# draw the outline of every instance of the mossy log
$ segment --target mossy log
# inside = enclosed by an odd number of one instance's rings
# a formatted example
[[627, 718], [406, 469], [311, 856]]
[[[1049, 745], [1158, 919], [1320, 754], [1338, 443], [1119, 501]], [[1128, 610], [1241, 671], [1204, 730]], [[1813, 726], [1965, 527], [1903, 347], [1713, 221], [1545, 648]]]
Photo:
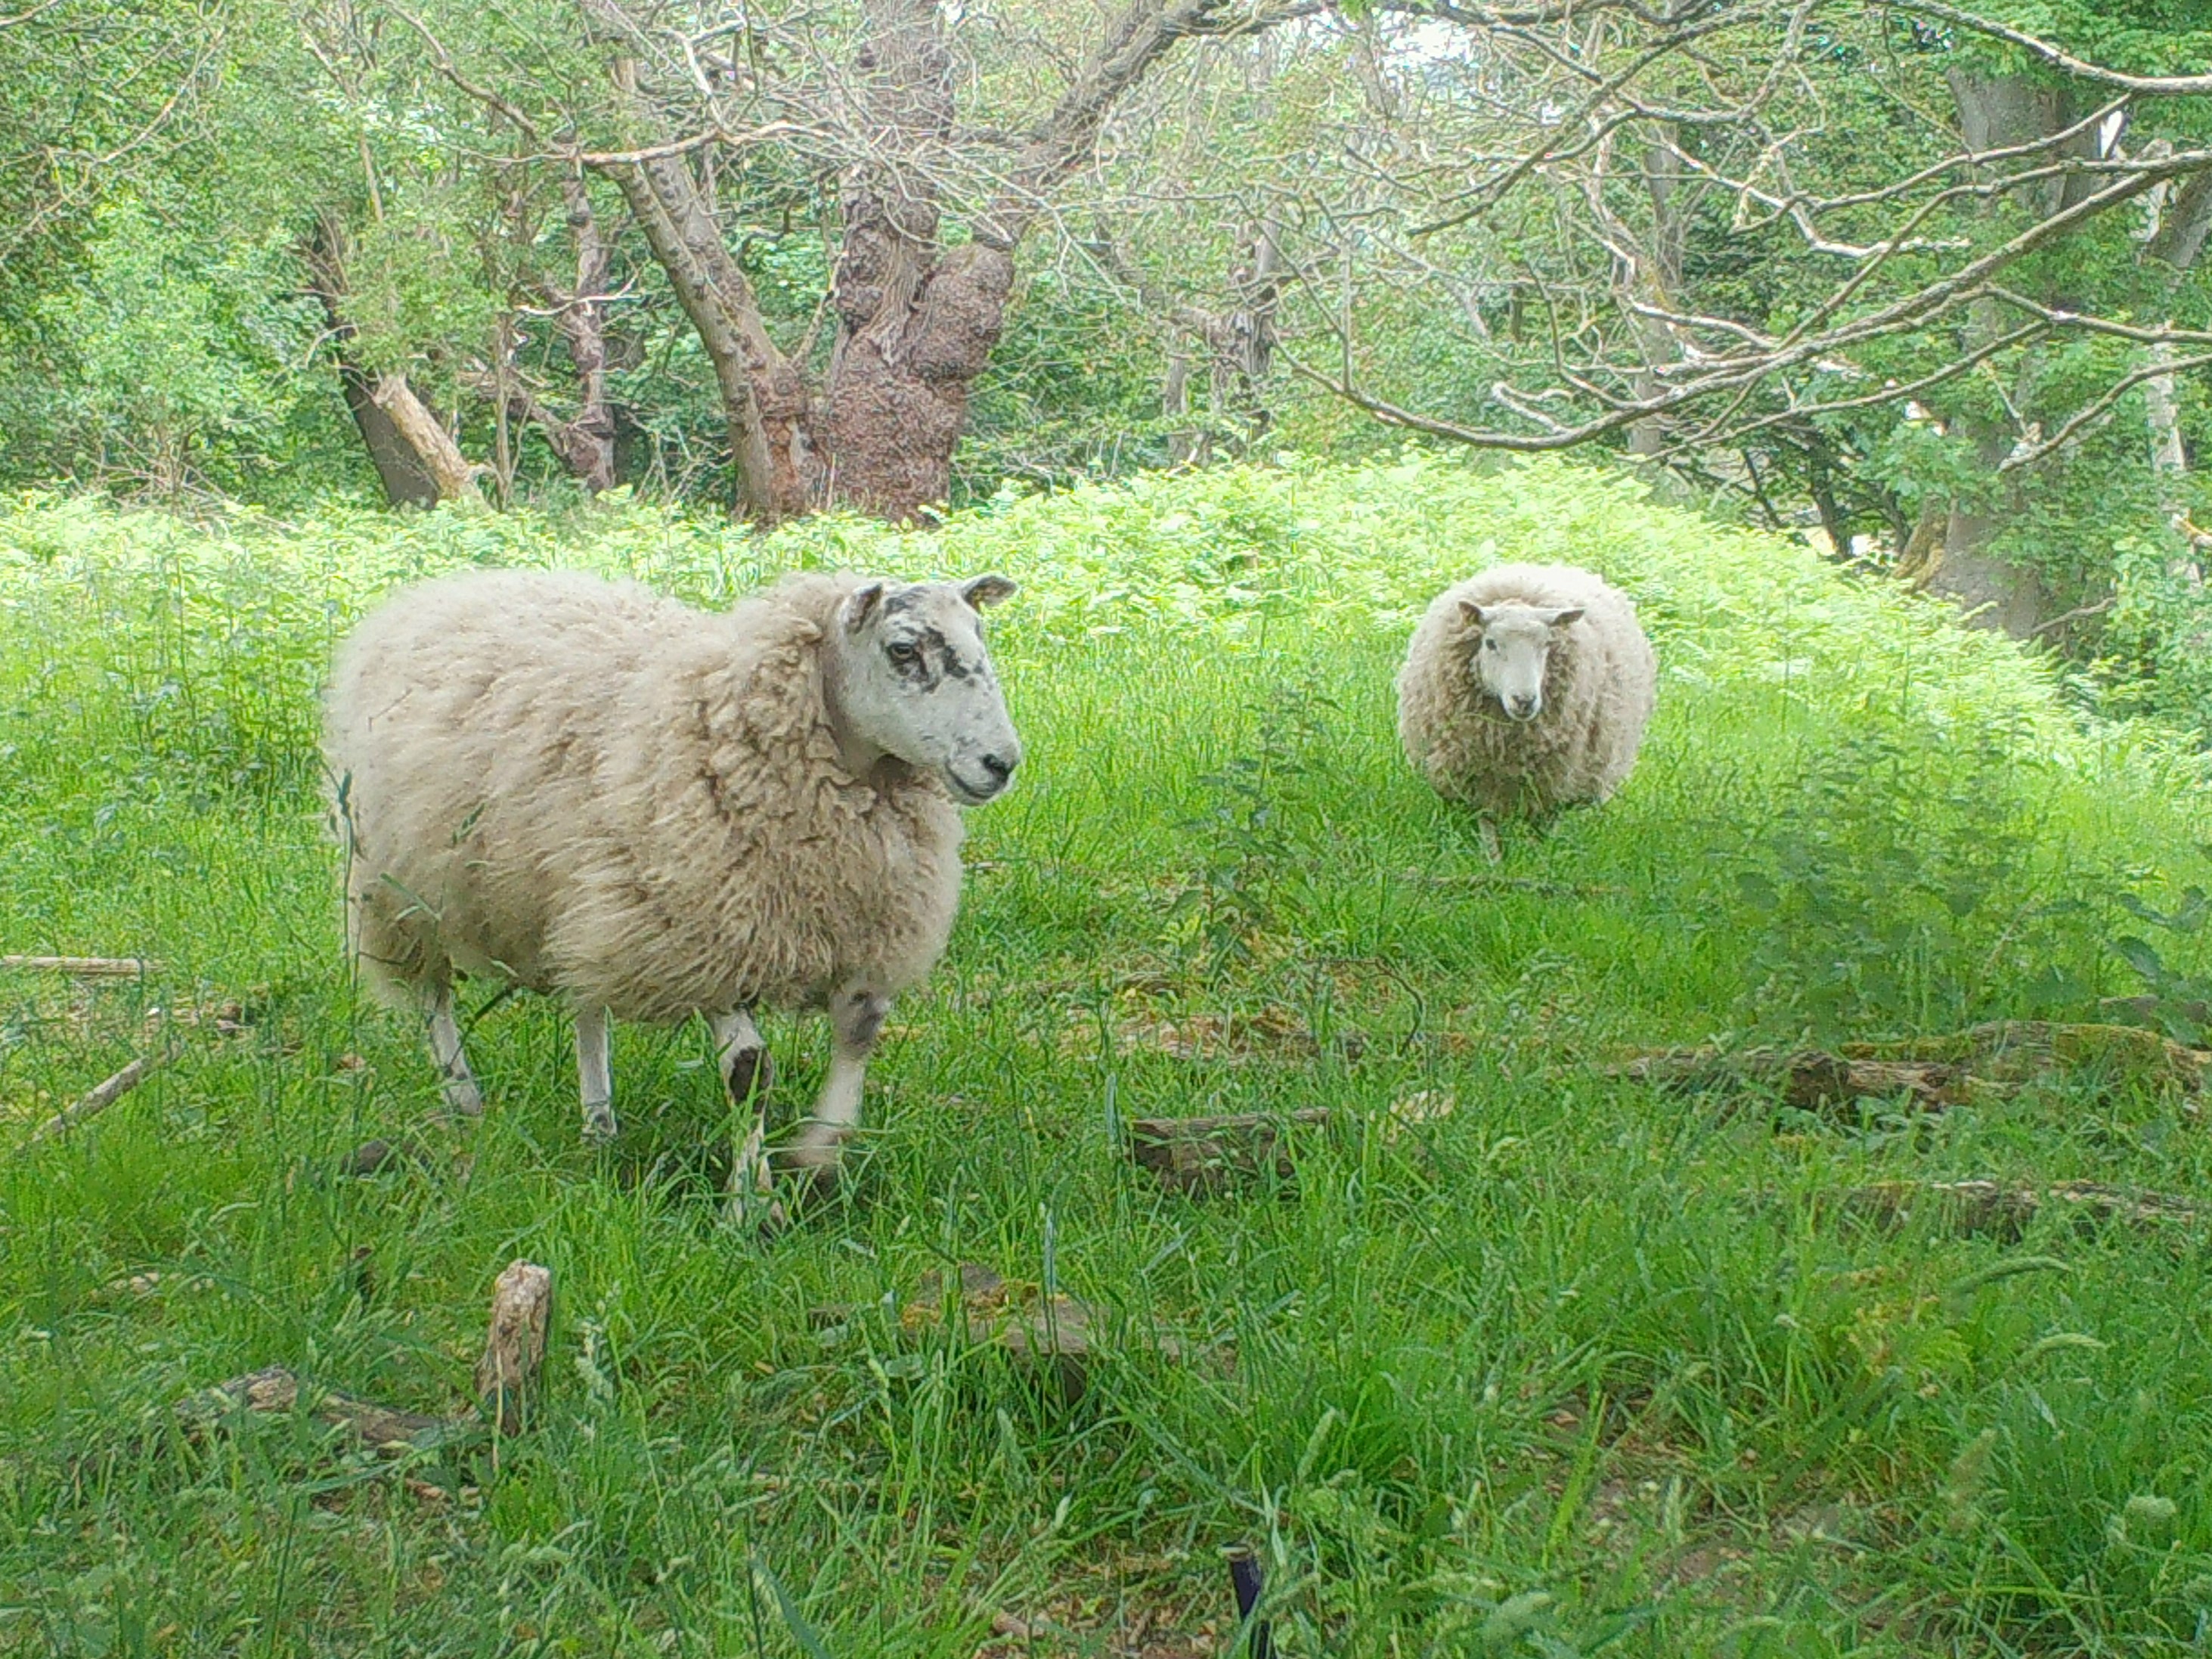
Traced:
[[1787, 1104], [1811, 1111], [1863, 1099], [1904, 1100], [1924, 1110], [1937, 1111], [1978, 1099], [2006, 1099], [2031, 1081], [2073, 1076], [2106, 1089], [2137, 1088], [2191, 1097], [2203, 1091], [2207, 1056], [2140, 1027], [2013, 1021], [1988, 1024], [1953, 1034], [1881, 1042], [1853, 1042], [1830, 1050], [1670, 1048], [1636, 1054], [1600, 1068], [1602, 1076], [1700, 1091], [1771, 1088]]

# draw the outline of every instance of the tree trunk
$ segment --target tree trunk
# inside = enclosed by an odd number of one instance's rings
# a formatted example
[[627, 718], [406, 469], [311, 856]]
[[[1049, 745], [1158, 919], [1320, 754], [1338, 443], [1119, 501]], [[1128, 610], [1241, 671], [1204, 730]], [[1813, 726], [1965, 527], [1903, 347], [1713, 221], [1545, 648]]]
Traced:
[[573, 174], [562, 180], [567, 221], [575, 244], [576, 271], [573, 290], [565, 295], [553, 295], [552, 315], [577, 376], [578, 412], [565, 420], [526, 393], [518, 398], [522, 412], [539, 428], [567, 471], [594, 495], [612, 487], [616, 481], [616, 418], [607, 396], [605, 288], [611, 268], [611, 251], [600, 232], [582, 178]]
[[331, 354], [338, 374], [342, 393], [391, 507], [433, 506], [441, 499], [439, 484], [430, 467], [376, 396], [376, 381], [349, 355], [346, 347], [356, 331], [343, 313], [347, 289], [344, 276], [342, 232], [325, 220], [298, 251], [309, 276], [309, 285], [327, 320]]
[[417, 456], [433, 480], [439, 500], [483, 503], [477, 479], [477, 469], [465, 460], [453, 438], [415, 394], [404, 375], [395, 371], [382, 375], [371, 389], [374, 401], [390, 420], [395, 430]]
[[964, 428], [971, 387], [1003, 331], [1014, 270], [1011, 252], [972, 243], [930, 263], [894, 231], [878, 238], [848, 204], [847, 243], [831, 290], [842, 326], [826, 391], [824, 434], [830, 456], [830, 501], [890, 520], [907, 520], [949, 498], [951, 456]]
[[[957, 138], [942, 0], [862, 0], [863, 33], [848, 88], [827, 100], [862, 152], [840, 179], [842, 244], [833, 265], [830, 298], [838, 331], [820, 395], [769, 339], [751, 286], [721, 241], [713, 208], [687, 152], [598, 163], [622, 190], [714, 367], [746, 510], [767, 522], [835, 503], [894, 520], [913, 520], [948, 499], [952, 455], [965, 425], [971, 389], [1003, 333], [1014, 280], [1013, 251], [1063, 180], [1091, 161], [1106, 114], [1182, 40], [1255, 31], [1271, 23], [1223, 0], [1126, 0], [1049, 109], [991, 169], [1000, 183], [969, 224], [971, 240], [949, 252], [939, 247], [936, 167]], [[615, 66], [639, 131], [656, 127], [633, 59]], [[584, 0], [626, 39], [636, 33], [616, 0]]]
[[421, 458], [401, 434], [388, 414], [376, 403], [370, 377], [341, 353], [336, 357], [342, 392], [391, 507], [434, 507], [440, 498], [437, 483]]
[[820, 504], [821, 465], [811, 437], [811, 398], [804, 378], [769, 340], [749, 281], [726, 246], [689, 159], [679, 155], [614, 165], [607, 169], [631, 208], [710, 360], [724, 407], [740, 500], [748, 514], [763, 525], [804, 514]]
[[[2143, 252], [2144, 260], [2164, 267], [2167, 298], [2195, 264], [2212, 228], [2212, 171], [2190, 176], [2167, 204], [2162, 204], [2156, 228]], [[2172, 373], [2158, 373], [2145, 383], [2146, 409], [2154, 469], [2161, 507], [2170, 520], [2178, 521], [2185, 511], [2188, 459], [2181, 432], [2179, 390]], [[2160, 343], [2150, 348], [2153, 365], [2170, 364], [2175, 356], [2170, 345]]]
[[[1637, 249], [1625, 279], [1632, 299], [1670, 311], [1680, 291], [1686, 240], [1686, 216], [1679, 199], [1688, 166], [1678, 147], [1673, 123], [1659, 122], [1640, 159], [1641, 179], [1651, 212], [1651, 232], [1648, 246]], [[1658, 319], [1638, 313], [1636, 326], [1649, 370], [1638, 380], [1637, 393], [1640, 399], [1655, 396], [1661, 387], [1656, 368], [1679, 361], [1681, 348], [1667, 325]], [[1668, 446], [1665, 422], [1652, 416], [1630, 426], [1626, 447], [1630, 456], [1646, 460], [1661, 455]]]
[[[2016, 639], [2032, 635], [2042, 620], [2044, 597], [2035, 574], [1991, 554], [1990, 545], [2016, 497], [2016, 487], [2001, 487], [1996, 470], [2009, 455], [2020, 434], [1998, 416], [1974, 410], [1959, 420], [1957, 430], [1972, 447], [1978, 468], [1987, 477], [1985, 500], [1955, 501], [1946, 522], [1941, 556], [1927, 578], [1926, 587], [1961, 605], [1972, 625], [2000, 629]], [[1976, 154], [2016, 146], [2052, 136], [2069, 123], [2066, 91], [2026, 76], [1988, 76], [1954, 69], [1948, 75], [1966, 147]], [[2039, 219], [2060, 210], [2081, 182], [2064, 178], [2038, 182], [2018, 191], [2019, 204]], [[1964, 348], [1977, 349], [2004, 328], [2003, 313], [1996, 302], [1984, 301], [1971, 307]]]
[[830, 500], [892, 520], [905, 520], [949, 498], [951, 455], [964, 427], [970, 388], [1002, 333], [1013, 276], [1012, 243], [980, 240], [939, 255], [937, 246], [939, 215], [934, 184], [913, 158], [952, 133], [951, 59], [937, 0], [868, 0], [867, 32], [855, 59], [861, 117], [869, 129], [890, 137], [883, 153], [848, 169], [842, 184], [842, 246], [832, 274], [830, 298], [840, 325], [826, 384], [823, 434], [830, 454]]
[[[1167, 419], [1181, 421], [1188, 416], [1188, 354], [1179, 346], [1171, 350], [1163, 390], [1163, 414]], [[1200, 428], [1188, 427], [1169, 433], [1168, 453], [1170, 465], [1182, 466], [1195, 461], [1205, 465], [1210, 459], [1210, 434]]]
[[1271, 214], [1253, 231], [1248, 261], [1231, 272], [1232, 308], [1207, 331], [1212, 351], [1212, 387], [1216, 418], [1234, 413], [1243, 428], [1233, 436], [1235, 452], [1241, 459], [1267, 433], [1273, 422], [1264, 391], [1271, 368], [1282, 278], [1279, 222]]

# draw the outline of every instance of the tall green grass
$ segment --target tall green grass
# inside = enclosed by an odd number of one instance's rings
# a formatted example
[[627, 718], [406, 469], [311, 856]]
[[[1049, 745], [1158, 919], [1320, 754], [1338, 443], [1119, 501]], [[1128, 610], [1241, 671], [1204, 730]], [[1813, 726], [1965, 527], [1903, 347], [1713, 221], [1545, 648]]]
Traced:
[[[623, 501], [575, 517], [177, 520], [41, 496], [0, 510], [0, 951], [145, 955], [146, 981], [93, 988], [0, 974], [0, 1147], [170, 1031], [180, 1060], [82, 1133], [0, 1166], [0, 1652], [975, 1654], [996, 1609], [1037, 1620], [1036, 1652], [1218, 1650], [1234, 1626], [1222, 1548], [1258, 1547], [1285, 1654], [2193, 1652], [2212, 1610], [2202, 1236], [2039, 1220], [2017, 1241], [1947, 1236], [1929, 1213], [1888, 1234], [1840, 1218], [1825, 1196], [1871, 1182], [1980, 1176], [2205, 1192], [2206, 1132], [2179, 1102], [2081, 1077], [1923, 1120], [1875, 1109], [1848, 1121], [1623, 1085], [1594, 1069], [1619, 1044], [1892, 1036], [2012, 1016], [2094, 1019], [2146, 985], [2118, 941], [2147, 932], [2174, 985], [2204, 972], [2197, 934], [2146, 926], [2207, 877], [2202, 764], [2152, 728], [2085, 725], [2027, 657], [1780, 539], [1714, 529], [1604, 474], [1544, 465], [1490, 475], [1417, 459], [1372, 469], [1236, 471], [989, 504], [926, 535], [817, 520], [764, 540]], [[406, 1023], [357, 997], [338, 955], [334, 867], [316, 809], [315, 692], [334, 638], [395, 583], [467, 562], [577, 565], [714, 603], [797, 563], [1016, 575], [994, 647], [1031, 757], [1009, 798], [972, 817], [968, 898], [947, 963], [893, 1018], [848, 1194], [768, 1244], [724, 1230], [696, 1150], [725, 1127], [701, 1031], [617, 1033], [618, 1147], [580, 1146], [563, 1023], [524, 999], [486, 1014], [471, 1042], [493, 1108], [472, 1129], [430, 1127], [435, 1083]], [[1636, 593], [1666, 675], [1641, 769], [1607, 808], [1503, 831], [1501, 860], [1397, 757], [1389, 686], [1413, 617], [1443, 582], [1508, 556], [1586, 564]], [[518, 1254], [553, 1267], [561, 1294], [544, 1425], [490, 1454], [392, 1466], [285, 1419], [188, 1437], [172, 1407], [189, 1390], [275, 1362], [350, 1393], [431, 1411], [462, 1401], [491, 1276]], [[930, 1268], [968, 1260], [1102, 1308], [1101, 1356], [1071, 1405], [1000, 1357], [890, 1318]], [[1162, 1194], [1116, 1149], [1129, 1117], [1334, 1106], [1285, 1187], [1204, 1201]], [[817, 1080], [819, 1029], [769, 1023], [790, 1102]], [[417, 1137], [422, 1157], [359, 1180], [347, 1160], [371, 1137]], [[1451, 1110], [1405, 1127], [1392, 1111], [1422, 1093]]]

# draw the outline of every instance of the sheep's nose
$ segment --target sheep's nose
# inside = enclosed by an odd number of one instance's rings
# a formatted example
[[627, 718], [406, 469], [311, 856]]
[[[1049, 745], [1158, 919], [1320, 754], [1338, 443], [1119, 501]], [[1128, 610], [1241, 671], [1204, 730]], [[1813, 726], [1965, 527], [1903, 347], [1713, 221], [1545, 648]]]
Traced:
[[1019, 762], [1020, 757], [1018, 750], [1008, 753], [988, 753], [980, 757], [980, 763], [997, 786], [1004, 787]]
[[1522, 720], [1532, 718], [1537, 711], [1537, 699], [1531, 696], [1516, 696], [1511, 700], [1510, 712], [1516, 718]]

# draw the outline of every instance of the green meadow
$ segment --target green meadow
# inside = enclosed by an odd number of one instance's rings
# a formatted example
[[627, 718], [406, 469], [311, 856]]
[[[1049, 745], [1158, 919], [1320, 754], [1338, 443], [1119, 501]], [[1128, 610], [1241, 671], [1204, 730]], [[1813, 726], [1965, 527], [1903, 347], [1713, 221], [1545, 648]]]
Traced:
[[[45, 495], [0, 501], [0, 952], [143, 957], [143, 976], [98, 981], [0, 969], [0, 1653], [69, 1655], [1194, 1655], [1241, 1651], [1225, 1551], [1255, 1552], [1279, 1655], [2183, 1655], [2212, 1633], [2212, 1346], [2203, 1220], [2047, 1205], [2012, 1229], [1962, 1228], [1935, 1201], [1871, 1216], [1845, 1196], [1970, 1178], [2044, 1191], [2063, 1182], [2212, 1201], [2212, 1136], [2193, 1095], [2090, 1063], [1926, 1111], [1905, 1097], [1812, 1108], [1759, 1085], [1688, 1094], [1607, 1072], [1628, 1050], [1675, 1043], [1791, 1048], [1948, 1033], [1993, 1020], [2133, 1021], [2200, 1042], [2211, 816], [2203, 758], [2172, 732], [2087, 720], [2034, 659], [1786, 540], [1715, 527], [1607, 472], [1548, 464], [1487, 471], [1412, 457], [1390, 465], [1223, 471], [986, 503], [925, 534], [817, 520], [765, 539], [623, 500], [573, 514], [173, 518]], [[964, 908], [946, 961], [893, 1015], [844, 1188], [766, 1240], [721, 1224], [714, 1181], [730, 1129], [703, 1030], [617, 1030], [616, 1146], [581, 1143], [566, 1020], [553, 1007], [468, 988], [486, 1116], [447, 1124], [419, 1035], [347, 970], [315, 750], [318, 689], [335, 639], [396, 585], [469, 563], [583, 567], [716, 605], [794, 564], [1018, 578], [992, 640], [1029, 759], [1006, 798], [971, 815]], [[1587, 565], [1635, 596], [1663, 668], [1640, 769], [1607, 807], [1486, 833], [1403, 764], [1392, 683], [1414, 618], [1438, 586], [1508, 557]], [[410, 1411], [465, 1407], [493, 1277], [523, 1256], [556, 1278], [544, 1401], [527, 1433], [388, 1457], [331, 1436], [305, 1410], [188, 1425], [177, 1402], [261, 1366]], [[1090, 1304], [1095, 1327], [1078, 1397], [987, 1342], [902, 1310], [960, 1262]], [[1168, 1192], [1126, 1156], [1134, 1118], [1330, 1110], [1289, 1135], [1291, 1170], [1216, 1196]], [[787, 1116], [811, 1096], [828, 1053], [818, 1020], [766, 1019]], [[100, 1116], [30, 1146], [36, 1125], [139, 1055], [172, 1059]], [[366, 1176], [354, 1154], [374, 1138], [410, 1148]]]

